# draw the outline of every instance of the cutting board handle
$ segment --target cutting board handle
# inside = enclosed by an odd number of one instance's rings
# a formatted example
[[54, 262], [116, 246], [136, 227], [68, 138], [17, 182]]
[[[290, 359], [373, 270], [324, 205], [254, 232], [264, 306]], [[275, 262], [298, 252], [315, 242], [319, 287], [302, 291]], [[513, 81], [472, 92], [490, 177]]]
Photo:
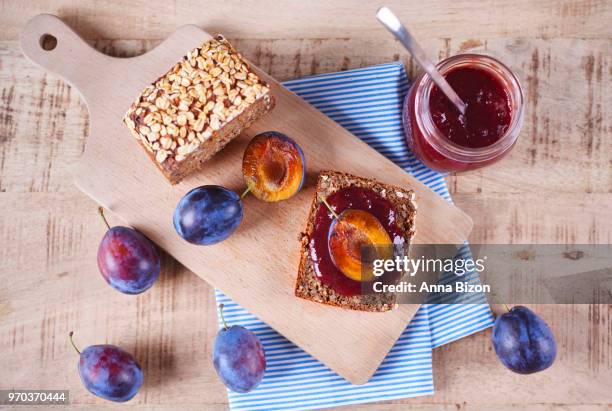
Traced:
[[[114, 58], [100, 53], [89, 45], [58, 17], [50, 14], [40, 14], [28, 21], [23, 30], [20, 37], [21, 48], [25, 56], [38, 65], [59, 76], [79, 90], [83, 96], [87, 100], [85, 92], [92, 81], [96, 82], [100, 80], [99, 76]], [[91, 76], [98, 76], [97, 80]]]
[[[58, 17], [50, 14], [40, 14], [28, 21], [19, 37], [23, 54], [34, 63], [60, 77], [78, 90], [90, 109], [100, 103], [105, 98], [131, 102], [151, 80], [157, 78], [163, 70], [172, 67], [183, 55], [185, 51], [198, 46], [212, 36], [193, 25], [186, 25], [180, 28], [157, 47], [142, 55], [129, 58], [119, 58], [106, 55], [93, 48]], [[118, 82], [122, 87], [115, 87]]]

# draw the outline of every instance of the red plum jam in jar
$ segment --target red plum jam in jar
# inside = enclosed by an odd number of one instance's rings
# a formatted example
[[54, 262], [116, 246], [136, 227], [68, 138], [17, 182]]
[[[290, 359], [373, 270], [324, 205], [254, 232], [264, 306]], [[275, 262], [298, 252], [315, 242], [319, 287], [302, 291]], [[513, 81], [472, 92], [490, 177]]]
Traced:
[[466, 112], [462, 115], [435, 84], [429, 75], [423, 74], [416, 79], [405, 99], [403, 113], [403, 123], [406, 139], [415, 156], [430, 168], [445, 172], [459, 172], [479, 168], [495, 162], [509, 152], [516, 142], [523, 122], [523, 95], [519, 81], [511, 71], [500, 62], [488, 56], [469, 54], [463, 54], [446, 59], [438, 64], [438, 69], [458, 95], [466, 104]]

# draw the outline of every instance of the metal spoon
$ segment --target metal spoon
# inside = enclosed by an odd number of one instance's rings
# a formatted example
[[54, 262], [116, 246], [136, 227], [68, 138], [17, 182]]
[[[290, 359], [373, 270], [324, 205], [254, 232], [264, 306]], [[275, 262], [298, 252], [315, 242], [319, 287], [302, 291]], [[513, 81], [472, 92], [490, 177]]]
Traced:
[[414, 37], [407, 30], [389, 8], [383, 6], [377, 12], [376, 17], [400, 42], [411, 54], [418, 63], [431, 77], [436, 84], [462, 115], [464, 115], [466, 110], [466, 105], [456, 93], [450, 85], [437, 69], [431, 60], [427, 57], [425, 53]]

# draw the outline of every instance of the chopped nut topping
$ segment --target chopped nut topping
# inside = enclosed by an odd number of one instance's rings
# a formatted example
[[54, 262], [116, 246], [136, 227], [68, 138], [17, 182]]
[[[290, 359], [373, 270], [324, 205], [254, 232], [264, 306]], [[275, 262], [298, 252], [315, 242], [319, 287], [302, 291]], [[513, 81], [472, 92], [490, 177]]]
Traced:
[[222, 128], [260, 98], [270, 99], [268, 85], [255, 74], [241, 56], [224, 37], [219, 36], [206, 42], [200, 47], [192, 50], [168, 72], [153, 84], [145, 88], [126, 114], [124, 121], [135, 137], [139, 139], [144, 147], [153, 153], [157, 162], [161, 164], [171, 158], [179, 162], [198, 149], [199, 145], [211, 137], [213, 133]]
[[160, 163], [163, 163], [167, 157], [167, 152], [164, 150], [158, 150], [156, 156], [156, 161]]

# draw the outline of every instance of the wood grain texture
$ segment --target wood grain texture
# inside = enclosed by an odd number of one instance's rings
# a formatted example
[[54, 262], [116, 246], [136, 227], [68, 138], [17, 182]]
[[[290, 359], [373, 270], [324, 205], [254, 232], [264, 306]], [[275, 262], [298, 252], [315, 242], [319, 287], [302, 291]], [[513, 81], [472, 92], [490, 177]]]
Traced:
[[[4, 12], [0, 18], [0, 32], [3, 38], [16, 39], [27, 20], [38, 13], [51, 13], [60, 15], [72, 27], [87, 38], [132, 39], [155, 39], [166, 38], [181, 24], [194, 24], [206, 28], [210, 32], [221, 30], [229, 36], [260, 39], [281, 38], [287, 39], [372, 38], [387, 39], [389, 34], [372, 17], [381, 4], [375, 1], [357, 2], [349, 0], [296, 2], [291, 0], [257, 0], [249, 2], [247, 9], [243, 2], [216, 2], [194, 0], [155, 2], [140, 0], [118, 3], [112, 0], [80, 0], [77, 8], [71, 0], [39, 0], [28, 2], [3, 0]], [[399, 0], [384, 2], [424, 38], [441, 35], [452, 37], [464, 36], [467, 32], [478, 37], [550, 37], [597, 38], [612, 32], [609, 22], [612, 6], [608, 0], [519, 0], [504, 2], [476, 3], [468, 0], [427, 2], [408, 2]]]
[[[211, 26], [207, 16], [218, 11], [193, 13], [194, 3], [147, 2], [149, 10], [190, 10], [190, 16], [174, 14], [150, 16], [133, 26], [125, 23], [137, 6], [111, 3], [98, 8], [89, 3], [70, 4], [57, 1], [35, 0], [26, 5], [21, 2], [0, 3], [0, 210], [0, 280], [0, 388], [70, 388], [73, 409], [116, 408], [85, 393], [75, 372], [77, 358], [67, 342], [67, 332], [74, 328], [79, 345], [107, 342], [133, 347], [148, 376], [144, 390], [129, 405], [134, 408], [227, 410], [225, 393], [210, 364], [211, 346], [216, 331], [214, 300], [207, 285], [166, 256], [161, 282], [143, 296], [127, 298], [106, 287], [94, 264], [97, 245], [105, 230], [96, 213], [95, 203], [78, 192], [72, 182], [76, 164], [83, 152], [89, 119], [76, 90], [25, 61], [15, 40], [24, 22], [38, 12], [57, 12], [86, 34], [96, 48], [117, 56], [138, 55], [151, 48], [178, 26], [200, 17], [202, 28], [224, 29], [225, 13]], [[434, 58], [469, 50], [493, 54], [517, 71], [528, 95], [528, 114], [518, 145], [503, 162], [483, 170], [447, 178], [456, 203], [474, 217], [475, 226], [470, 239], [475, 243], [568, 242], [610, 243], [612, 239], [611, 103], [612, 71], [610, 1], [475, 2], [442, 0], [430, 10], [411, 1], [393, 6], [406, 21], [415, 21], [415, 30]], [[610, 410], [612, 373], [612, 313], [609, 306], [579, 306], [542, 306], [534, 308], [552, 325], [559, 342], [559, 357], [551, 371], [527, 377], [510, 374], [497, 362], [490, 343], [488, 330], [434, 351], [435, 396], [349, 407], [355, 410], [520, 410]], [[331, 8], [347, 20], [346, 26], [317, 24], [303, 13], [274, 3], [274, 17], [253, 25], [232, 25], [231, 39], [246, 56], [279, 80], [402, 59], [413, 76], [415, 71], [406, 54], [368, 19], [359, 8], [339, 1]], [[311, 12], [330, 10], [316, 2]], [[218, 15], [229, 10], [222, 5]]]

